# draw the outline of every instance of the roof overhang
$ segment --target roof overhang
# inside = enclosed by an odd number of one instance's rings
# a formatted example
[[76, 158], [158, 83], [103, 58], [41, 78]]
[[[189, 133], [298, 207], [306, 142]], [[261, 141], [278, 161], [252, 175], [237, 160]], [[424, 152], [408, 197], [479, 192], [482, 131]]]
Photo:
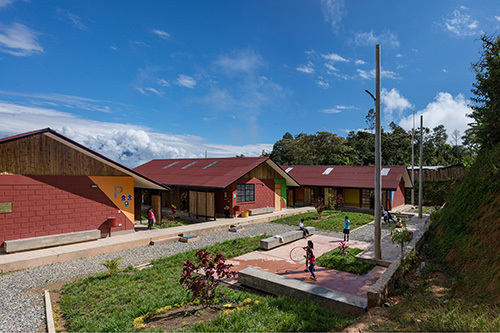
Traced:
[[300, 184], [296, 181], [277, 164], [273, 161], [270, 159], [266, 160], [266, 162], [269, 166], [270, 166], [279, 174], [286, 180], [286, 186], [300, 187]]

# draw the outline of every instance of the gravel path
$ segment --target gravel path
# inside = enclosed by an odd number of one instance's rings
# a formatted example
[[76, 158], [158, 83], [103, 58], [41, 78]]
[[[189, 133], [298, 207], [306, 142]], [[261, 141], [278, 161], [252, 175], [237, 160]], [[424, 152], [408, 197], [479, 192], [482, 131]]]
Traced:
[[[90, 275], [106, 271], [105, 267], [99, 264], [106, 259], [122, 257], [121, 267], [133, 266], [148, 263], [153, 259], [170, 256], [178, 253], [211, 245], [230, 239], [252, 236], [263, 234], [274, 235], [297, 229], [297, 227], [275, 223], [263, 223], [245, 226], [245, 230], [237, 233], [225, 232], [214, 233], [201, 236], [199, 241], [190, 243], [183, 243], [179, 242], [135, 248], [77, 260], [41, 266], [0, 275], [0, 332], [23, 332], [46, 331], [45, 309], [43, 292], [37, 291], [49, 284], [62, 281], [68, 281], [78, 277]], [[373, 240], [373, 224], [352, 231], [351, 235], [352, 239], [368, 241]], [[337, 233], [318, 230], [317, 234], [336, 237], [343, 237], [341, 233]]]

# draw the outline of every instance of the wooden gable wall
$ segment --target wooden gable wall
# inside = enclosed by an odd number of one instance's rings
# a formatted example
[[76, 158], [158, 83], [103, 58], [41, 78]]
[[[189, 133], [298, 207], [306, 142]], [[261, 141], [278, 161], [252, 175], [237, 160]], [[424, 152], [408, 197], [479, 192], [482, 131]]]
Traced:
[[254, 178], [261, 179], [282, 179], [283, 177], [270, 166], [266, 163], [262, 163], [262, 164], [242, 177], [244, 179], [250, 179]]
[[39, 134], [0, 144], [0, 173], [5, 172], [13, 174], [28, 175], [59, 175], [82, 176], [94, 175], [99, 176], [127, 176], [126, 174], [81, 152], [66, 145], [44, 134]]

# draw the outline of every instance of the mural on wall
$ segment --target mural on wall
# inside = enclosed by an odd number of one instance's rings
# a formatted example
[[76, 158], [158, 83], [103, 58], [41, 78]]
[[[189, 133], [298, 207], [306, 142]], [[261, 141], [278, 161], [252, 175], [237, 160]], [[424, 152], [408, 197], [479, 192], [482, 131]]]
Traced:
[[131, 177], [120, 177], [98, 176], [88, 176], [99, 188], [115, 205], [133, 224], [134, 222], [134, 179]]

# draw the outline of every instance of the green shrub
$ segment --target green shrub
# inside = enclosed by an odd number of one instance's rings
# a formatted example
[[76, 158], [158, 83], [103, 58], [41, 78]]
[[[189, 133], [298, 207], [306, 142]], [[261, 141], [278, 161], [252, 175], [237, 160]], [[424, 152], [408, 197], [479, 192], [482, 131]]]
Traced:
[[319, 266], [330, 269], [333, 269], [350, 273], [361, 275], [367, 274], [374, 266], [369, 264], [364, 263], [354, 257], [363, 250], [356, 248], [347, 248], [344, 253], [339, 247], [335, 249], [325, 253], [321, 256], [317, 258], [316, 262]]

